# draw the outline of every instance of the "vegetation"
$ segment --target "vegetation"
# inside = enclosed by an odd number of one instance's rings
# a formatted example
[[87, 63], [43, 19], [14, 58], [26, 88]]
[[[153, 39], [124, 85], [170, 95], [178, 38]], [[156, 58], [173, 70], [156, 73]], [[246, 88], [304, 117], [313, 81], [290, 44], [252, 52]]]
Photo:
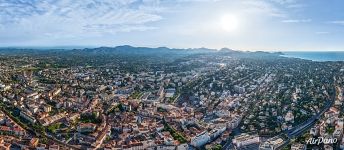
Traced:
[[47, 128], [49, 132], [56, 133], [56, 130], [61, 128], [61, 124], [63, 123], [57, 123], [53, 124], [49, 126], [47, 127], [49, 128]]
[[115, 112], [121, 112], [125, 111], [125, 109], [122, 103], [119, 103], [119, 104], [112, 106], [107, 110], [106, 114], [108, 115]]
[[101, 117], [100, 119], [94, 111], [92, 114], [81, 114], [80, 119], [79, 121], [83, 123], [93, 123], [98, 124], [102, 122]]
[[138, 99], [143, 96], [143, 94], [145, 93], [136, 91], [129, 96], [132, 97], [134, 99]]
[[166, 123], [165, 122], [164, 130], [169, 131], [167, 132], [171, 132], [170, 133], [174, 139], [179, 141], [181, 143], [185, 143], [187, 142], [186, 138], [176, 131], [176, 130]]
[[160, 107], [158, 107], [157, 110], [159, 112], [168, 112], [166, 110]]
[[214, 150], [222, 150], [222, 145], [218, 144], [217, 144], [211, 149]]
[[169, 102], [172, 103], [174, 102], [179, 98], [180, 94], [179, 93], [175, 93], [174, 96], [169, 99]]
[[332, 134], [334, 132], [335, 128], [334, 126], [329, 126], [326, 128], [326, 132], [330, 134]]

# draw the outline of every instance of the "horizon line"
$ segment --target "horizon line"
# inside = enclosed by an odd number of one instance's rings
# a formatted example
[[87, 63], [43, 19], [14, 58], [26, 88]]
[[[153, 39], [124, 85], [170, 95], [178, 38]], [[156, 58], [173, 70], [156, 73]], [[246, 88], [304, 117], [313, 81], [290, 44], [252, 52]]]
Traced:
[[76, 49], [95, 48], [108, 47], [113, 48], [123, 46], [130, 46], [136, 48], [144, 47], [149, 48], [161, 48], [165, 47], [171, 49], [201, 49], [201, 48], [218, 50], [225, 49], [225, 48], [236, 51], [249, 52], [256, 52], [260, 51], [267, 52], [344, 52], [344, 48], [343, 50], [279, 50], [275, 49], [275, 50], [262, 49], [258, 50], [250, 49], [234, 49], [226, 47], [219, 48], [203, 47], [205, 46], [199, 47], [194, 47], [180, 48], [164, 46], [136, 46], [125, 44], [121, 45], [105, 46], [107, 45], [101, 46], [90, 46], [92, 45], [86, 46], [81, 45], [77, 46], [67, 46], [69, 45], [63, 46], [0, 46], [0, 49], [4, 49], [8, 48], [13, 49], [32, 49], [51, 50], [55, 50], [59, 49], [68, 50]]

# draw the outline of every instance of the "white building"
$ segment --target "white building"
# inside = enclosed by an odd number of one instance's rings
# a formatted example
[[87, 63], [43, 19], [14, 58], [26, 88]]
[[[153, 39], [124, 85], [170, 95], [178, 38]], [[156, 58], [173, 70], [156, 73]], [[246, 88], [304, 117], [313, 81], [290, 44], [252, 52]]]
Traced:
[[292, 112], [293, 111], [290, 111], [286, 114], [285, 119], [286, 122], [292, 121], [291, 122], [295, 121], [294, 120], [294, 116]]
[[34, 117], [23, 111], [20, 111], [20, 117], [22, 117], [32, 123], [35, 123], [36, 121], [36, 119]]
[[291, 147], [291, 150], [306, 150], [307, 148], [308, 147], [304, 144], [296, 143], [297, 144], [293, 144]]
[[283, 146], [284, 140], [278, 136], [277, 136], [275, 137], [274, 137], [270, 139], [269, 139], [265, 142], [260, 145], [259, 149], [262, 150], [274, 150], [281, 146], [282, 144]]
[[234, 91], [240, 94], [244, 93], [245, 92], [245, 88], [243, 87], [241, 87], [237, 85], [234, 86]]
[[211, 131], [210, 131], [209, 135], [211, 140], [212, 140], [221, 135], [226, 129], [226, 127], [221, 127], [223, 128], [216, 128]]
[[191, 145], [196, 147], [200, 147], [206, 144], [210, 139], [209, 133], [206, 131], [202, 132], [201, 134], [197, 135], [191, 139], [191, 143], [190, 143]]
[[242, 118], [240, 117], [242, 116], [236, 116], [231, 118], [233, 119], [227, 122], [227, 128], [232, 129], [236, 128], [239, 124], [240, 123]]
[[171, 88], [167, 89], [165, 91], [165, 97], [168, 98], [173, 97], [176, 91], [175, 89]]
[[310, 134], [314, 136], [317, 136], [319, 133], [319, 129], [315, 127], [314, 127], [310, 129]]
[[186, 144], [181, 144], [176, 147], [176, 150], [188, 150], [189, 148], [188, 144], [184, 143]]
[[337, 123], [336, 121], [336, 125], [339, 127], [337, 128], [343, 128], [344, 124], [344, 119], [342, 118], [338, 118]]
[[176, 147], [172, 145], [159, 145], [161, 146], [157, 146], [156, 149], [157, 150], [175, 150]]
[[341, 138], [343, 134], [343, 129], [341, 128], [336, 128], [334, 132], [333, 133], [333, 137], [338, 139], [342, 139]]
[[7, 86], [3, 84], [0, 84], [0, 91], [6, 91], [10, 89], [11, 87], [7, 85]]
[[234, 136], [233, 143], [237, 148], [248, 145], [256, 143], [259, 143], [260, 141], [260, 139], [258, 135], [251, 135], [244, 133], [239, 135], [235, 137]]

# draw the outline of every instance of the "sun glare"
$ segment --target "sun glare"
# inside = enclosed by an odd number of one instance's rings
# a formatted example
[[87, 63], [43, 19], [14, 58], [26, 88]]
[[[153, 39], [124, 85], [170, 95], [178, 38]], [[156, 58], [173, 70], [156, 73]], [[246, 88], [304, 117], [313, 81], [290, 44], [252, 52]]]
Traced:
[[238, 21], [237, 17], [233, 15], [228, 14], [223, 16], [222, 15], [221, 22], [222, 29], [228, 32], [232, 32], [236, 30], [238, 26]]

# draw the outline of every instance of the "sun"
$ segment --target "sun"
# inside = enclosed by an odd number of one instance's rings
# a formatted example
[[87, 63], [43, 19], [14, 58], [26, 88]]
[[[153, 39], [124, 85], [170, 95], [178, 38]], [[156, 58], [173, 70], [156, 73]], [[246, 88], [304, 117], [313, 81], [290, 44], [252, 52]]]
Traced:
[[221, 19], [221, 23], [220, 21], [222, 29], [228, 32], [232, 32], [236, 30], [238, 27], [238, 20], [236, 16], [235, 15], [227, 14], [225, 15], [223, 15]]

